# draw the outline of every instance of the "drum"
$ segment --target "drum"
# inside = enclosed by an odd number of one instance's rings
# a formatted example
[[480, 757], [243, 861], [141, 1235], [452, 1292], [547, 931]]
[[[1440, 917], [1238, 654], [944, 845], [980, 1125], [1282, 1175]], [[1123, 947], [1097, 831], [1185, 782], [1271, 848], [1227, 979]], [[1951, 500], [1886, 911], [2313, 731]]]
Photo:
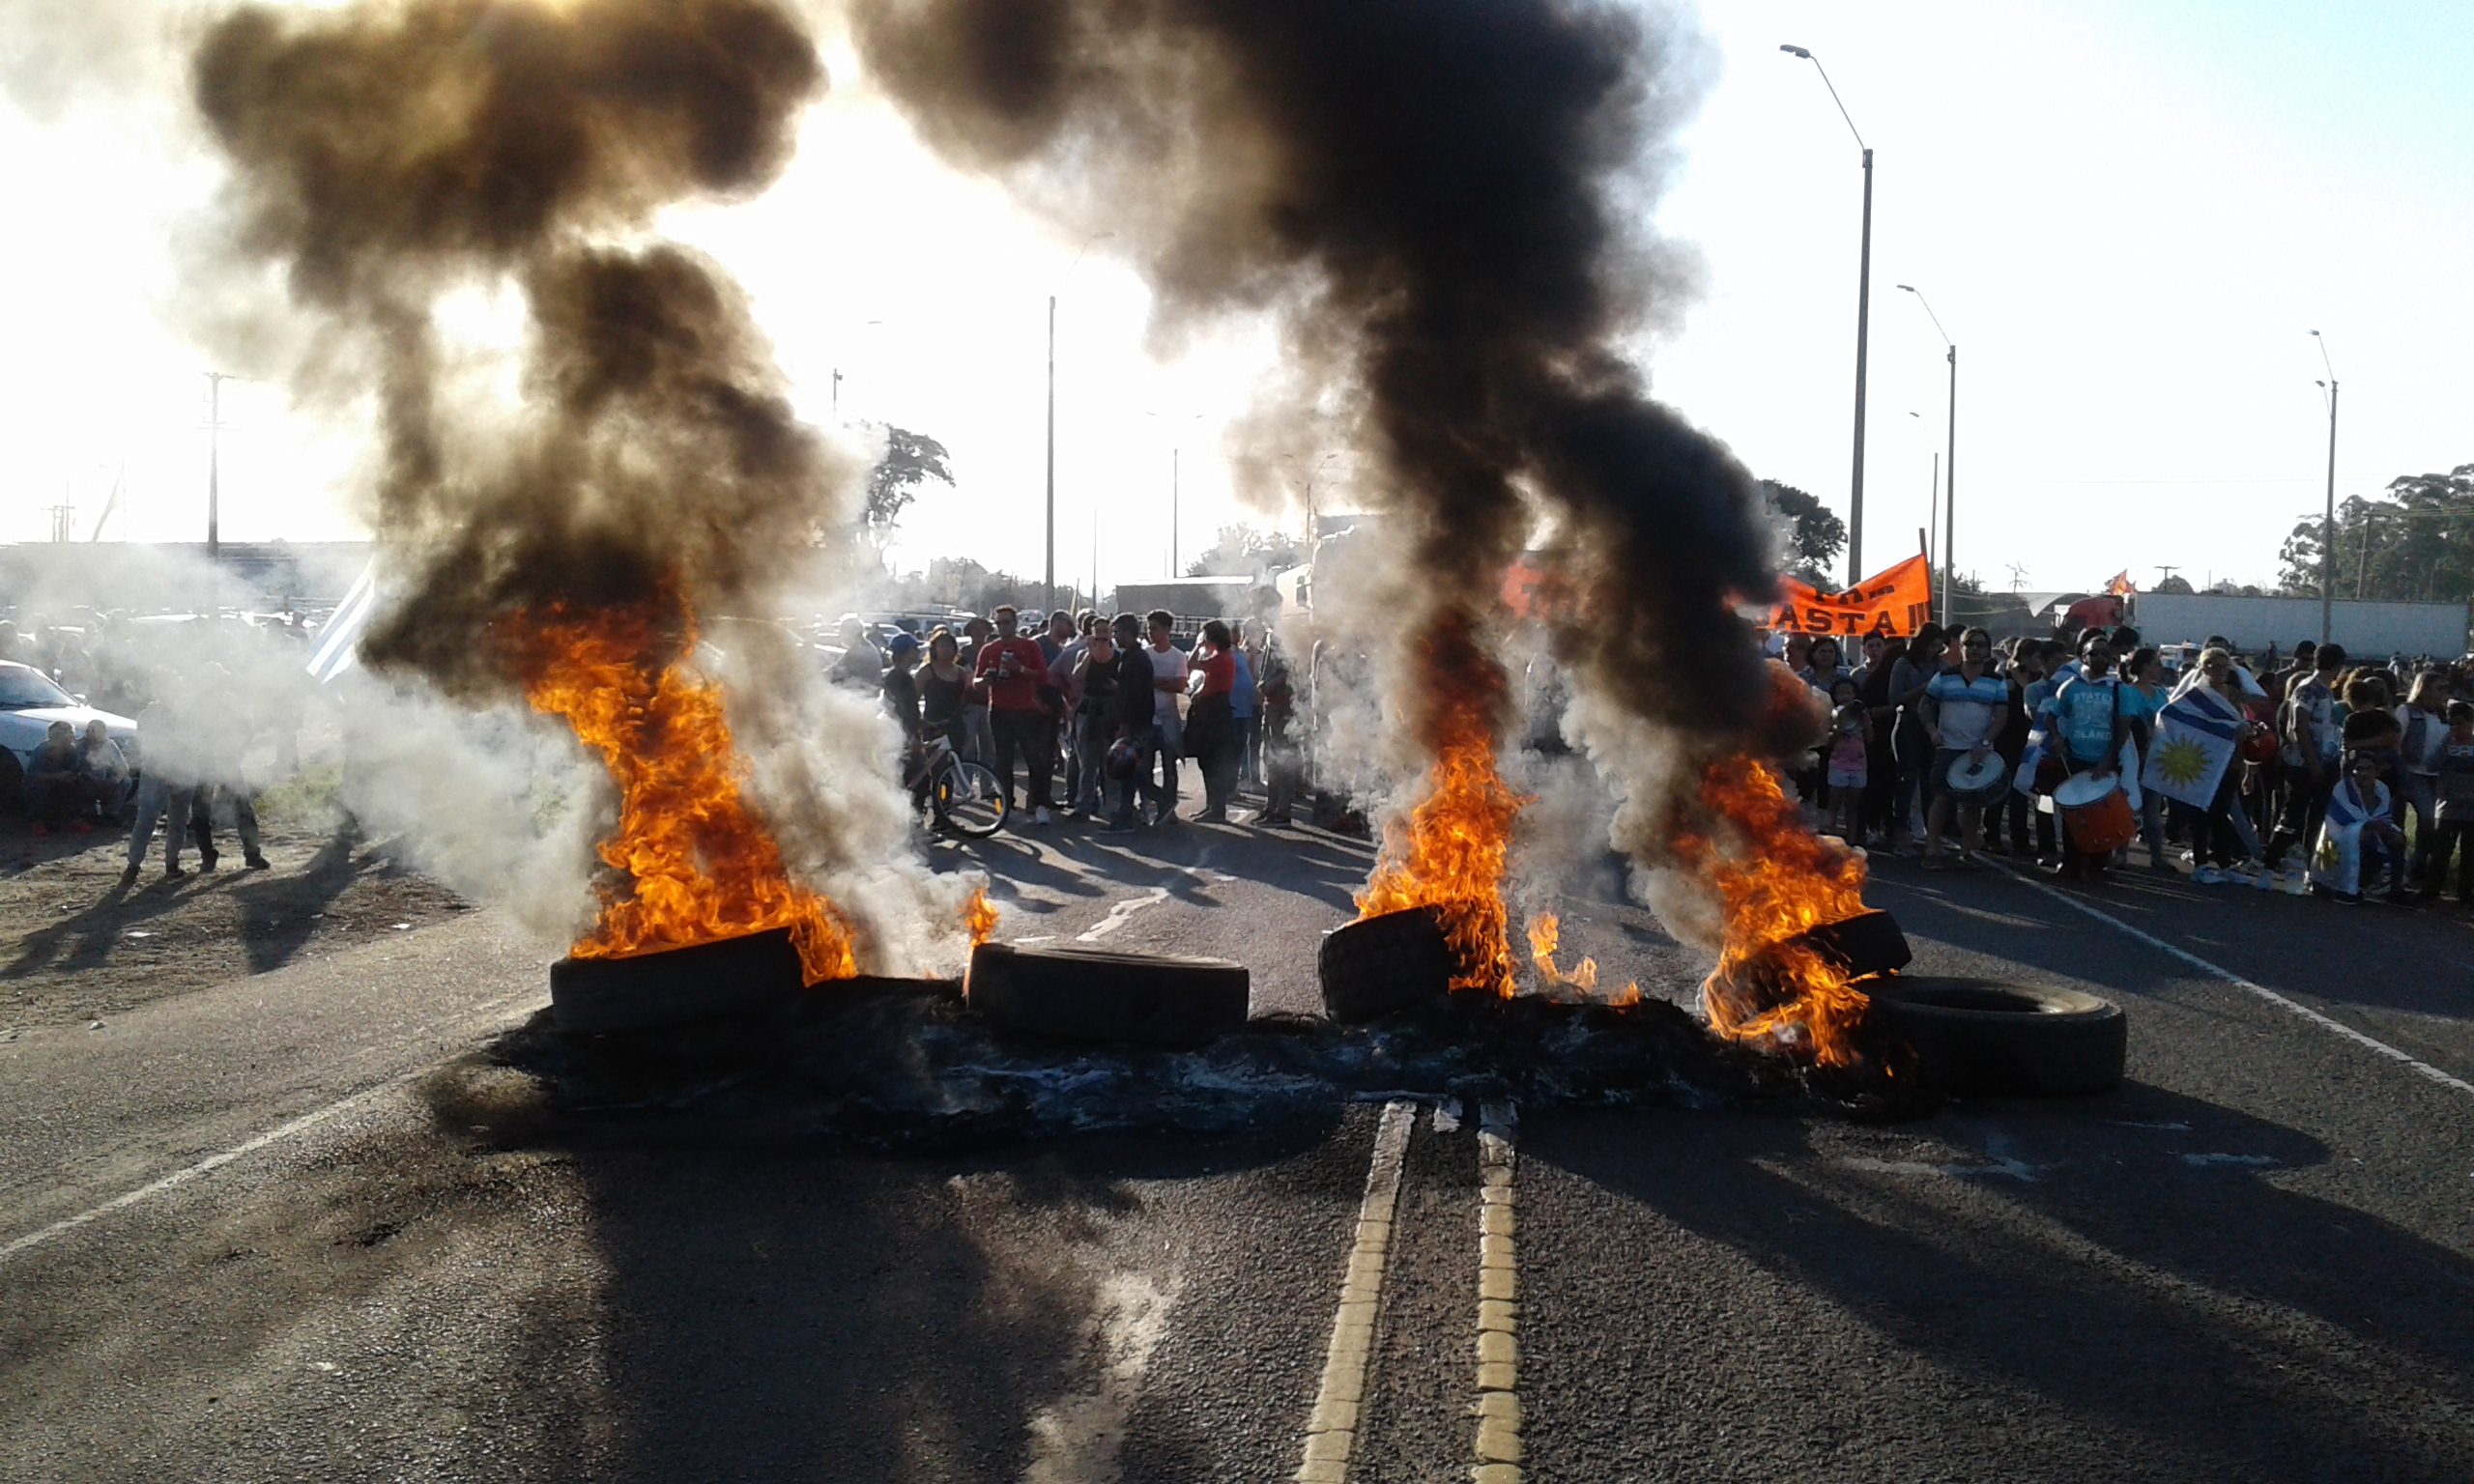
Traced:
[[2138, 821], [2117, 777], [2099, 778], [2091, 774], [2072, 775], [2055, 790], [2054, 798], [2072, 846], [2083, 855], [2103, 855], [2131, 842], [2138, 835]]
[[2262, 725], [2239, 745], [2239, 756], [2245, 760], [2259, 763], [2273, 762], [2279, 755], [2281, 744], [2274, 730]]
[[1982, 806], [1997, 802], [2009, 785], [2010, 769], [1999, 753], [1989, 752], [1971, 763], [1970, 754], [1962, 753], [1953, 758], [1945, 774], [1944, 782], [1950, 794], [1962, 805]]

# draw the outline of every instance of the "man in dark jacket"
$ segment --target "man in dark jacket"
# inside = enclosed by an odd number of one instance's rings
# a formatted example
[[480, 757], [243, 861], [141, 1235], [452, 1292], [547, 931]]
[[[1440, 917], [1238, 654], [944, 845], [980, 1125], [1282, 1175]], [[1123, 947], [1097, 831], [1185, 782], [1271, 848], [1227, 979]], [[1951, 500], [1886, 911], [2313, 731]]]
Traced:
[[1138, 820], [1137, 802], [1162, 741], [1155, 714], [1155, 669], [1141, 642], [1141, 620], [1132, 613], [1117, 614], [1111, 625], [1117, 659], [1117, 688], [1114, 737], [1134, 740], [1141, 750], [1141, 760], [1135, 773], [1117, 782], [1117, 803], [1103, 833], [1123, 833], [1135, 829]]

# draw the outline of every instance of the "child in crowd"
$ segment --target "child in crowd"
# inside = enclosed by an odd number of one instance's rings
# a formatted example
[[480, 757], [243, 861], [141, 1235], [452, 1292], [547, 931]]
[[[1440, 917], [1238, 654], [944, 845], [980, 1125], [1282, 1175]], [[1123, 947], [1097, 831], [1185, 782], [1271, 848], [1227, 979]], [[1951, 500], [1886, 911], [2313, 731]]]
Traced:
[[1833, 728], [1827, 760], [1827, 802], [1831, 819], [1831, 833], [1848, 842], [1858, 838], [1856, 833], [1859, 807], [1869, 778], [1867, 731], [1869, 719], [1865, 708], [1845, 694], [1854, 689], [1843, 680], [1833, 689], [1844, 697], [1834, 712]]

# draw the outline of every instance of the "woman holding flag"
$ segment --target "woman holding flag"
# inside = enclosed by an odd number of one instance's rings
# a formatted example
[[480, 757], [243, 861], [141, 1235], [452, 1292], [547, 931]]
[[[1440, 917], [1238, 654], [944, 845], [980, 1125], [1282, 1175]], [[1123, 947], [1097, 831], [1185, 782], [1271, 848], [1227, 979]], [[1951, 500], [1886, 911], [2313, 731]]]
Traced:
[[[2253, 884], [2255, 879], [2242, 864], [2242, 842], [2231, 816], [2239, 802], [2238, 746], [2258, 728], [2244, 714], [2231, 653], [2221, 646], [2204, 649], [2196, 666], [2196, 675], [2159, 712], [2143, 783], [2153, 792], [2169, 799], [2174, 812], [2189, 823], [2198, 864], [2193, 880], [2198, 884]], [[2204, 808], [2204, 823], [2196, 818]]]

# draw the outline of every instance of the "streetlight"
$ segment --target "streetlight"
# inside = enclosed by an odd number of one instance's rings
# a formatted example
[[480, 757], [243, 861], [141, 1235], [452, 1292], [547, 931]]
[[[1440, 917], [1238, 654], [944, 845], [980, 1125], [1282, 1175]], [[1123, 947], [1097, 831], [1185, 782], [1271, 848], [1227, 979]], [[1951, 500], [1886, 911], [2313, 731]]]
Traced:
[[1946, 420], [1947, 452], [1942, 461], [1943, 514], [1945, 523], [1942, 547], [1942, 621], [1946, 628], [1950, 620], [1951, 587], [1954, 572], [1955, 493], [1955, 420], [1957, 371], [1956, 350], [1922, 293], [1911, 285], [1899, 284], [1898, 288], [1913, 295], [1923, 308], [1945, 344], [1949, 372], [1948, 413]]
[[1868, 340], [1870, 235], [1873, 189], [1873, 150], [1863, 141], [1818, 58], [1804, 47], [1782, 43], [1781, 51], [1813, 63], [1859, 146], [1864, 176], [1855, 391], [1855, 420], [1849, 522], [1849, 586], [1861, 582], [1862, 498], [1863, 494], [1867, 354]]
[[2322, 333], [2315, 328], [2308, 331], [2317, 344], [2327, 374], [2326, 381], [2315, 383], [2325, 388], [2329, 418], [2329, 438], [2326, 485], [2326, 503], [2323, 521], [2322, 613], [2321, 645], [2331, 642], [2333, 627], [2333, 596], [2336, 537], [2334, 491], [2335, 480], [2339, 395], [2338, 383]]
[[[1055, 478], [1054, 464], [1055, 442], [1055, 337], [1057, 295], [1051, 292], [1048, 303], [1046, 501], [1044, 589], [1044, 614], [1054, 609], [1055, 570]], [[1100, 231], [1086, 239], [1059, 285], [1060, 289], [1069, 281], [1092, 244], [1101, 240], [1115, 237], [1114, 231]]]

